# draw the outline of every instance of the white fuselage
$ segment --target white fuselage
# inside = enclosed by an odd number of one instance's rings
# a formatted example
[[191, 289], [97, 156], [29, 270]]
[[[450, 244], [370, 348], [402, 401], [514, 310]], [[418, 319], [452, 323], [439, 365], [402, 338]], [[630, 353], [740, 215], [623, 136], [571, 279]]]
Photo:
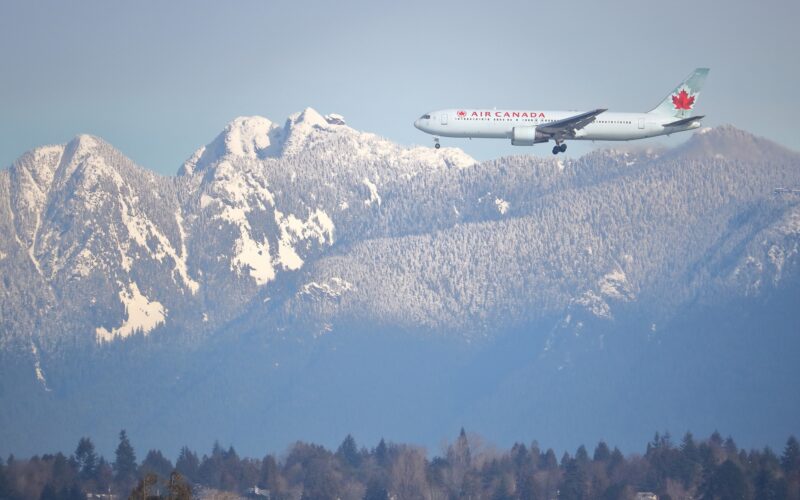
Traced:
[[[442, 137], [511, 139], [514, 127], [537, 127], [576, 115], [580, 111], [541, 111], [519, 110], [471, 109], [464, 108], [439, 110], [428, 113], [414, 122], [415, 127], [427, 133]], [[622, 141], [640, 139], [695, 129], [701, 126], [699, 119], [679, 126], [663, 127], [666, 123], [674, 122], [676, 118], [653, 113], [631, 113], [606, 111], [598, 115], [594, 121], [576, 132], [569, 140], [595, 140]], [[539, 142], [547, 142], [548, 138], [544, 137]]]

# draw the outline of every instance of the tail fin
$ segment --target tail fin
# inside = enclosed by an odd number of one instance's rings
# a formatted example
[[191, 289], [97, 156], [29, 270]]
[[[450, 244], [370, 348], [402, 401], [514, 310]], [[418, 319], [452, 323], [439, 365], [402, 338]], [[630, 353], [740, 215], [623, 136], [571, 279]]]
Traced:
[[664, 99], [657, 107], [650, 111], [651, 113], [678, 118], [686, 118], [691, 116], [692, 112], [709, 71], [709, 68], [697, 68], [667, 96]]

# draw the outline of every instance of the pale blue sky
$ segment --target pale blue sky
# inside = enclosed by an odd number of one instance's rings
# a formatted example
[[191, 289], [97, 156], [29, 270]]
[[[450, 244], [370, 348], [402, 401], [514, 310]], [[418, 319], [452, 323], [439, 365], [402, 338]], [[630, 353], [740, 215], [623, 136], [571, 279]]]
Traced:
[[[23, 152], [38, 145], [65, 142], [81, 132], [100, 135], [143, 166], [172, 175], [193, 150], [211, 140], [234, 116], [258, 114], [282, 123], [287, 115], [310, 105], [323, 113], [340, 112], [354, 128], [375, 132], [403, 144], [430, 144], [432, 139], [412, 127], [413, 120], [427, 110], [448, 107], [524, 107], [542, 109], [583, 109], [603, 106], [622, 111], [649, 110], [693, 68], [708, 65], [712, 70], [697, 109], [712, 124], [730, 123], [800, 150], [798, 85], [800, 34], [800, 2], [787, 0], [710, 2], [701, 0], [664, 2], [644, 0], [549, 2], [517, 1], [320, 1], [316, 2], [256, 0], [238, 1], [57, 1], [3, 0], [0, 9], [0, 166], [7, 166]], [[504, 141], [443, 140], [481, 159], [520, 153], [549, 154], [549, 147], [516, 148]], [[569, 153], [576, 154], [591, 146], [574, 144]]]

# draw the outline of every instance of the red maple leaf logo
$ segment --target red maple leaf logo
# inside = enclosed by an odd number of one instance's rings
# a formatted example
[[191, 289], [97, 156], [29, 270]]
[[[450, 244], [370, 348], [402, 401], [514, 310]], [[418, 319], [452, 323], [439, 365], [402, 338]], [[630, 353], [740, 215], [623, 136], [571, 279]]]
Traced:
[[672, 95], [672, 101], [675, 109], [682, 110], [691, 110], [695, 100], [695, 96], [690, 96], [684, 88], [678, 94]]
[[461, 110], [457, 112], [457, 115], [462, 118], [466, 116], [467, 113], [465, 111]]

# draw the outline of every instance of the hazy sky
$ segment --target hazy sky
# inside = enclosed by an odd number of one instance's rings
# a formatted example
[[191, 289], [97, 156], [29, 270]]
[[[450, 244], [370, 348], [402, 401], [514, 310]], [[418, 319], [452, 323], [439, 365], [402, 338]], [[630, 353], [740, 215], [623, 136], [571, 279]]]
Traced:
[[[448, 107], [521, 107], [541, 109], [585, 109], [603, 106], [622, 111], [647, 111], [696, 66], [710, 66], [711, 72], [697, 108], [710, 125], [730, 123], [800, 150], [798, 80], [800, 76], [800, 1], [576, 1], [571, 2], [497, 1], [267, 1], [62, 1], [1, 0], [0, 17], [0, 166], [7, 166], [22, 153], [38, 145], [65, 142], [81, 132], [100, 135], [143, 166], [172, 175], [195, 148], [211, 141], [233, 117], [260, 114], [282, 124], [288, 114], [310, 106], [323, 113], [340, 112], [354, 128], [375, 132], [403, 144], [431, 144], [432, 138], [413, 128], [412, 121], [426, 110]], [[505, 141], [444, 139], [444, 145], [457, 145], [479, 159], [519, 153], [549, 154], [549, 147], [515, 148]], [[573, 144], [570, 155], [590, 148]]]

